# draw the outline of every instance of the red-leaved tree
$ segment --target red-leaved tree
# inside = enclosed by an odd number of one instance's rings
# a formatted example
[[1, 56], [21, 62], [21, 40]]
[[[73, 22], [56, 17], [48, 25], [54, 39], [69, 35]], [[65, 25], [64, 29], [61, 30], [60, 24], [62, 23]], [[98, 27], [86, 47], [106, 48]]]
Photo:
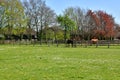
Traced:
[[110, 15], [105, 12], [101, 11], [98, 11], [97, 14], [99, 18], [100, 22], [100, 24], [99, 28], [100, 28], [102, 32], [101, 33], [103, 32], [104, 33], [103, 36], [105, 39], [109, 38], [109, 39], [113, 38], [115, 34], [114, 23], [114, 18]]
[[92, 24], [92, 34], [93, 32], [92, 36], [95, 37], [99, 38], [100, 39], [112, 39], [113, 38], [115, 34], [114, 23], [114, 18], [110, 15], [103, 11], [94, 11], [94, 12], [91, 10], [90, 9], [87, 13], [87, 15], [89, 15], [91, 19], [90, 18], [90, 23], [91, 21], [93, 22], [88, 24]]

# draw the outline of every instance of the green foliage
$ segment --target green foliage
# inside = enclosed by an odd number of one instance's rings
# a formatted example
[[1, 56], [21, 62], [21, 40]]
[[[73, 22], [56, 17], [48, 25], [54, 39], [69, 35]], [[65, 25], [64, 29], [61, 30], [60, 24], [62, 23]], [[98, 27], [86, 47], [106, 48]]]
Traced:
[[0, 35], [0, 40], [4, 40], [5, 38], [5, 36], [1, 34]]
[[76, 26], [74, 21], [72, 21], [67, 15], [61, 16], [60, 14], [57, 18], [58, 23], [60, 23], [62, 28], [65, 30], [69, 31], [72, 30], [76, 29]]
[[[94, 37], [101, 39], [113, 39], [119, 31], [115, 28], [115, 22], [113, 16], [105, 12], [100, 10], [96, 11], [88, 10], [81, 9], [80, 7], [68, 7], [63, 13], [63, 15], [61, 15], [57, 16], [57, 21], [60, 25], [61, 29], [62, 27], [63, 32], [59, 32], [56, 34], [55, 30], [47, 30], [45, 36], [43, 33], [44, 33], [42, 30], [47, 26], [54, 26], [52, 25], [58, 26], [55, 20], [56, 19], [56, 15], [52, 9], [46, 5], [45, 0], [26, 0], [22, 1], [23, 3], [20, 2], [20, 0], [0, 0], [0, 34], [13, 35], [11, 34], [20, 35], [24, 33], [31, 35], [32, 33], [33, 30], [36, 31], [36, 35], [38, 38], [38, 40], [43, 41], [40, 39], [44, 38], [49, 39], [59, 38], [57, 39], [63, 39], [63, 35], [64, 35], [64, 39], [70, 38], [70, 32], [71, 34], [75, 31], [75, 33], [73, 34], [81, 36], [81, 38], [89, 40]], [[28, 34], [27, 32], [28, 28], [29, 29]], [[31, 29], [32, 31], [30, 31]], [[43, 34], [43, 36], [41, 35]]]
[[76, 27], [75, 22], [70, 19], [67, 15], [61, 16], [61, 15], [57, 17], [57, 21], [61, 24], [61, 26], [64, 30], [64, 34], [65, 32], [64, 36], [64, 40], [68, 39], [70, 36], [69, 35], [70, 33], [69, 32], [75, 29], [76, 29]]
[[2, 28], [7, 28], [3, 30], [8, 30], [3, 32], [5, 33], [3, 34], [10, 34], [10, 35], [15, 33], [16, 35], [17, 32], [20, 33], [19, 30], [15, 29], [18, 28], [26, 27], [26, 22], [27, 22], [25, 17], [24, 10], [24, 9], [21, 2], [18, 0], [5, 0], [4, 3], [5, 4], [1, 7], [4, 9], [4, 13], [2, 15], [2, 23], [1, 21], [2, 25]]
[[63, 31], [58, 31], [56, 34], [57, 41], [58, 40], [63, 40], [64, 39], [64, 35]]
[[50, 29], [49, 28], [46, 32], [46, 37], [49, 41], [49, 39], [54, 39], [54, 32]]

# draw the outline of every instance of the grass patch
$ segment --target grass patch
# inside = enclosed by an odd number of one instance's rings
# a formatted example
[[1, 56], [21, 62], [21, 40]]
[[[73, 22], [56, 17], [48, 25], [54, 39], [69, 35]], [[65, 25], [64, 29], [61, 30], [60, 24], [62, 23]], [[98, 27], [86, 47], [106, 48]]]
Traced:
[[51, 47], [43, 46], [34, 46], [28, 45], [30, 46], [20, 45], [22, 46], [14, 45], [4, 45], [0, 46], [0, 80], [120, 80], [120, 46], [112, 46], [109, 48], [106, 47], [106, 46], [95, 48], [95, 46], [93, 46], [86, 48], [79, 47], [75, 48], [71, 48], [59, 47], [49, 46]]

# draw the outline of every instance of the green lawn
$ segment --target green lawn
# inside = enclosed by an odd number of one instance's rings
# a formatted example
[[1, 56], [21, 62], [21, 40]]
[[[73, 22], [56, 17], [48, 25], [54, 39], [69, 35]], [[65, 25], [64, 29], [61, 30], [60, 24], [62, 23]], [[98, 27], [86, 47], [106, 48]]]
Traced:
[[120, 46], [116, 46], [108, 48], [106, 47], [97, 47], [99, 48], [92, 47], [84, 48], [80, 47], [74, 48], [57, 47], [49, 46], [51, 47], [43, 46], [30, 46], [20, 45], [22, 46], [16, 45], [0, 45], [0, 80], [120, 80]]

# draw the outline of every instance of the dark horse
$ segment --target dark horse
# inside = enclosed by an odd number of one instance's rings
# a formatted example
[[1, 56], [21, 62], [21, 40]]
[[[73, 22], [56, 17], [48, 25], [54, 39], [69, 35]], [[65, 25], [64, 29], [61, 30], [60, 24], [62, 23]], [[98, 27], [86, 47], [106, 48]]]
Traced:
[[70, 46], [70, 43], [73, 48], [73, 40], [69, 40], [71, 39], [67, 40], [67, 46]]

